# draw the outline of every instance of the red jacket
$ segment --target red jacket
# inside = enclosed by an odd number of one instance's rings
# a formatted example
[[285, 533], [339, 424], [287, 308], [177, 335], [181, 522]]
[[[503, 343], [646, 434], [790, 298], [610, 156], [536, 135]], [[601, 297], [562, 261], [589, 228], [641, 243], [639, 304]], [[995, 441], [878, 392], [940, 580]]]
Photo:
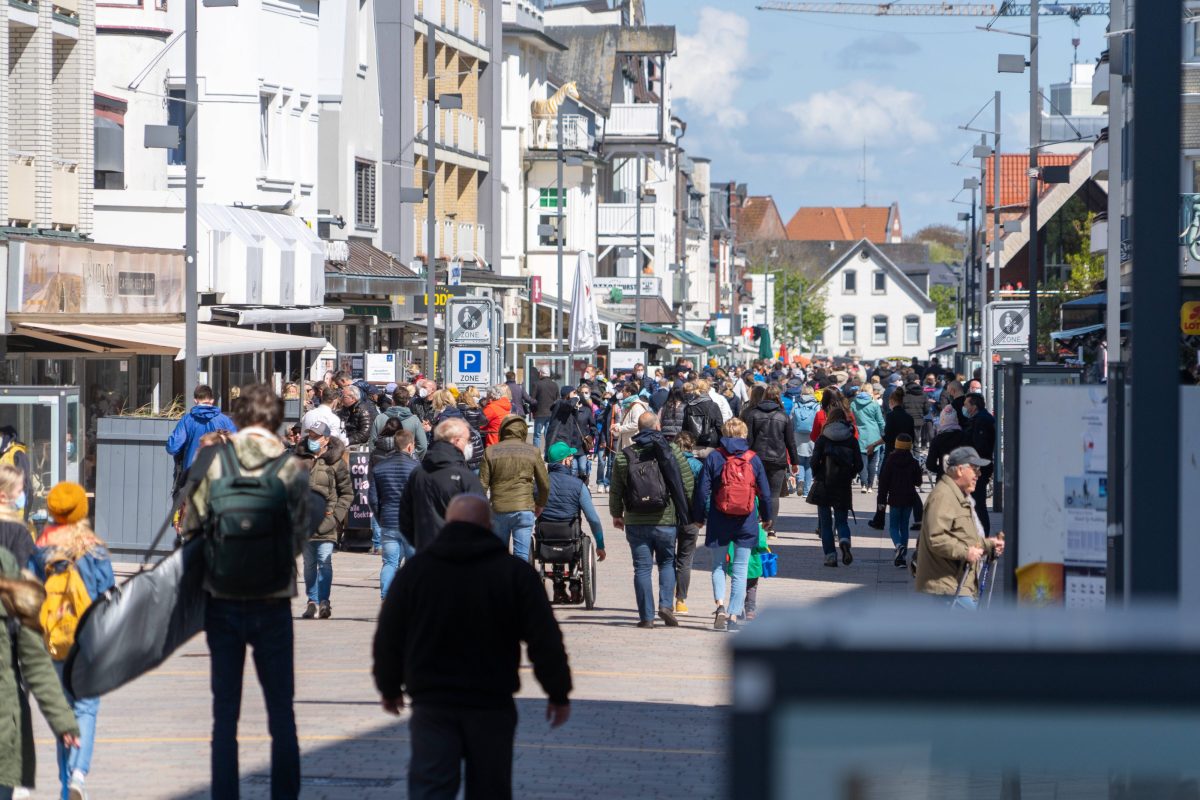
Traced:
[[[810, 441], [815, 443], [818, 439], [825, 424], [826, 416], [824, 409], [819, 409], [814, 418], [812, 430], [810, 434]], [[856, 422], [852, 416], [848, 421], [852, 428], [856, 441], [859, 437], [859, 433]]]
[[489, 446], [499, 442], [500, 422], [511, 413], [511, 402], [509, 398], [501, 398], [490, 402], [484, 407], [484, 415], [487, 421], [482, 431], [485, 435], [485, 446]]

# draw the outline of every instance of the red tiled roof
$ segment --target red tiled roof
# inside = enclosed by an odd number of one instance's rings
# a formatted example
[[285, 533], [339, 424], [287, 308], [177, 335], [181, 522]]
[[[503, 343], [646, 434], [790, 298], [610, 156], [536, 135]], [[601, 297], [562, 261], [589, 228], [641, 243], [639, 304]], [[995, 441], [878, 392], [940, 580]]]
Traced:
[[890, 207], [810, 207], [798, 209], [786, 227], [788, 239], [800, 241], [826, 240], [833, 241], [856, 241], [864, 237], [875, 244], [888, 243]]
[[766, 238], [771, 239], [784, 238], [785, 234], [781, 218], [772, 196], [748, 196], [738, 213], [738, 238], [743, 241]]
[[[1001, 154], [1000, 185], [1000, 207], [1018, 206], [1025, 209], [1029, 203], [1029, 180], [1028, 176], [1029, 160], [1028, 154]], [[1040, 167], [1051, 166], [1070, 166], [1078, 156], [1073, 154], [1041, 154], [1038, 160]], [[986, 205], [989, 209], [994, 205], [993, 198], [992, 158], [988, 157], [985, 164]], [[1039, 181], [1039, 195], [1045, 192], [1049, 185]]]

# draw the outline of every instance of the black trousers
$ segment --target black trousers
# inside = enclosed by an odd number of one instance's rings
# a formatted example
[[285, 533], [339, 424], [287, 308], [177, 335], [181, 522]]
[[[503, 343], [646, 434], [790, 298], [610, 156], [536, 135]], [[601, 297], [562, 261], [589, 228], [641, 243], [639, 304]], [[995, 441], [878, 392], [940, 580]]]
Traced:
[[787, 465], [779, 466], [764, 466], [771, 493], [771, 498], [770, 505], [772, 525], [777, 518], [782, 491], [788, 470]]
[[676, 574], [676, 599], [686, 601], [690, 584], [690, 580], [695, 551], [697, 546], [698, 532], [687, 533], [685, 529], [681, 529], [677, 536], [675, 568]]
[[514, 703], [506, 707], [486, 709], [414, 704], [410, 720], [411, 752], [408, 781], [409, 800], [454, 800], [460, 786], [462, 767], [465, 760], [466, 800], [498, 798], [504, 800], [512, 799], [512, 768], [513, 746], [517, 715]]
[[992, 469], [988, 467], [981, 472], [972, 496], [974, 499], [976, 512], [984, 531], [985, 536], [990, 536], [990, 514], [988, 510], [987, 495], [987, 487], [992, 477]]

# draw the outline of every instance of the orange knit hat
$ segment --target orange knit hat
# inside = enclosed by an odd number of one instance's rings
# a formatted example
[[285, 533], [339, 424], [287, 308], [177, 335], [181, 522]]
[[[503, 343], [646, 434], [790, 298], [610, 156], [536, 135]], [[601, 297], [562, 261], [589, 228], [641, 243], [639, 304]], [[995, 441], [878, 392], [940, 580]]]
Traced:
[[57, 524], [69, 524], [81, 521], [87, 518], [89, 510], [88, 500], [84, 488], [76, 482], [60, 482], [53, 487], [47, 497], [47, 509]]

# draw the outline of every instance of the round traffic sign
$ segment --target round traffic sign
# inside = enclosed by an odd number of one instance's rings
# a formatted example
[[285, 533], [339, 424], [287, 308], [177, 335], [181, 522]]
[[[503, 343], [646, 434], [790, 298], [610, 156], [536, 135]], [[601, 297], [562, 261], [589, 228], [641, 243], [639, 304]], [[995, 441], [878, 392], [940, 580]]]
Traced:
[[475, 330], [483, 323], [484, 317], [482, 310], [477, 306], [465, 306], [459, 312], [458, 317], [458, 321], [461, 327], [466, 330]]
[[1015, 335], [1021, 332], [1024, 328], [1024, 317], [1019, 311], [1005, 311], [1001, 316], [999, 322], [999, 326], [1002, 332], [1007, 335]]

